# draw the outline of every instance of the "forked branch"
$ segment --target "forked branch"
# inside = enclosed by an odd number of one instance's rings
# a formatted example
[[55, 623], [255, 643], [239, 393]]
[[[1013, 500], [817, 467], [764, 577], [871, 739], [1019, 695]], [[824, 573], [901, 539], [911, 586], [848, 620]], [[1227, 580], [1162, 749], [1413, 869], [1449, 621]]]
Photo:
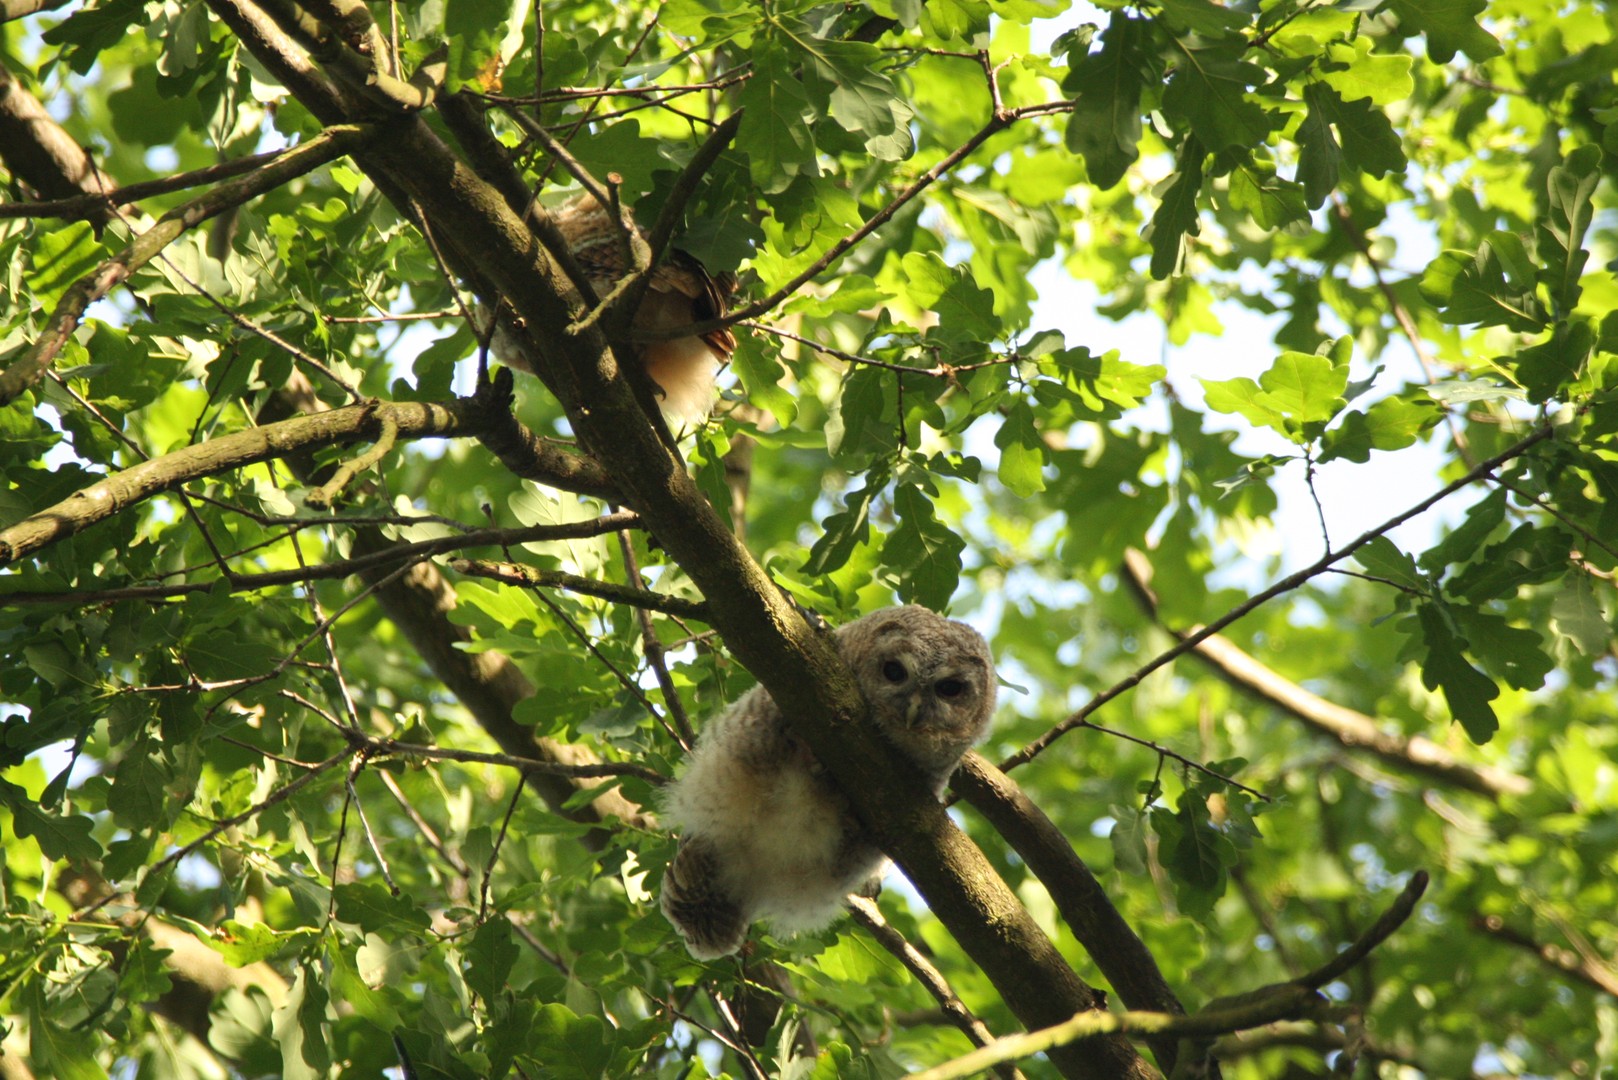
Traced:
[[1426, 871], [1417, 871], [1387, 910], [1363, 935], [1329, 962], [1297, 979], [1214, 1001], [1194, 1015], [1179, 1015], [1151, 1012], [1085, 1012], [1053, 1027], [999, 1039], [992, 1045], [918, 1074], [918, 1080], [951, 1080], [972, 1075], [1002, 1062], [1019, 1059], [1104, 1033], [1171, 1036], [1199, 1045], [1226, 1034], [1284, 1020], [1310, 1019], [1329, 1020], [1338, 1012], [1318, 991], [1363, 960], [1409, 918], [1429, 881]]

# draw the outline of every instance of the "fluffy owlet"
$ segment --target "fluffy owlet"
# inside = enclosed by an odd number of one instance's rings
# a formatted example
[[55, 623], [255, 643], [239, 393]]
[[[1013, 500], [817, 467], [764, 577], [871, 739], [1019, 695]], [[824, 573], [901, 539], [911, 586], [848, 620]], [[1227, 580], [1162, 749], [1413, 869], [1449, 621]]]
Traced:
[[[695, 429], [706, 420], [713, 406], [715, 378], [736, 348], [736, 338], [727, 328], [693, 336], [643, 343], [640, 348], [641, 360], [660, 393], [660, 408], [675, 435]], [[665, 329], [723, 316], [736, 285], [734, 275], [711, 276], [695, 258], [675, 249], [654, 271], [651, 282], [631, 323], [639, 329]], [[594, 197], [584, 193], [553, 211], [554, 221], [599, 297], [605, 296], [630, 269], [622, 243], [607, 211]], [[499, 331], [491, 345], [496, 357], [507, 365], [532, 372], [533, 368]], [[644, 236], [625, 207], [625, 220]]]
[[[791, 933], [823, 927], [839, 914], [849, 892], [868, 891], [884, 869], [885, 859], [859, 826], [845, 800], [806, 747], [789, 731], [777, 706], [762, 687], [755, 687], [707, 725], [683, 775], [666, 789], [664, 820], [682, 830], [680, 846], [664, 877], [660, 908], [684, 938], [691, 956], [707, 960], [737, 951], [753, 919], [766, 918], [777, 931]], [[985, 734], [995, 704], [996, 680], [988, 644], [974, 629], [914, 604], [875, 612], [837, 630], [836, 643], [868, 703], [870, 717], [887, 740], [920, 767], [939, 796], [964, 753]]]

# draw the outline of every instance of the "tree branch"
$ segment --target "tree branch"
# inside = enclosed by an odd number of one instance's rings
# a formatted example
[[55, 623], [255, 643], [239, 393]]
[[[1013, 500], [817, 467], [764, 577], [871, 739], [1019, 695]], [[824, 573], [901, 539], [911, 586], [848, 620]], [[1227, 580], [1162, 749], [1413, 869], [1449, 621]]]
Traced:
[[[1349, 749], [1367, 751], [1389, 766], [1498, 800], [1503, 795], [1525, 795], [1532, 787], [1527, 779], [1491, 766], [1467, 764], [1429, 739], [1383, 731], [1373, 718], [1320, 697], [1270, 669], [1222, 635], [1213, 634], [1193, 645], [1192, 652], [1231, 685], [1279, 708]], [[1200, 627], [1178, 632], [1162, 623], [1150, 585], [1152, 570], [1145, 554], [1132, 549], [1126, 553], [1121, 574], [1148, 614], [1158, 625], [1182, 642], [1199, 633]]]
[[[989, 821], [1048, 890], [1066, 924], [1129, 1009], [1183, 1015], [1184, 1008], [1143, 943], [1126, 922], [1061, 831], [1015, 782], [977, 753], [971, 751], [951, 778], [951, 786]], [[1178, 1054], [1176, 1039], [1162, 1037], [1147, 1038], [1161, 1071], [1172, 1074]]]
[[0, 219], [53, 217], [63, 219], [96, 218], [96, 211], [130, 204], [152, 197], [226, 180], [260, 168], [296, 149], [290, 148], [230, 160], [203, 168], [158, 179], [70, 197], [26, 202], [0, 203]]
[[0, 532], [0, 566], [4, 566], [112, 516], [149, 497], [195, 479], [300, 452], [377, 437], [383, 415], [389, 418], [403, 439], [475, 435], [484, 421], [481, 407], [473, 401], [463, 400], [445, 404], [415, 403], [372, 403], [296, 418], [219, 437], [152, 459], [111, 475]]
[[[553, 263], [503, 198], [456, 158], [417, 117], [407, 115], [390, 126], [388, 139], [376, 141], [354, 155], [361, 167], [421, 206], [453, 267], [506, 297], [546, 349], [544, 380], [562, 403], [585, 449], [608, 470], [622, 494], [709, 601], [711, 620], [743, 664], [760, 677], [797, 731], [851, 800], [857, 815], [896, 860], [1026, 1024], [1040, 1027], [1102, 1003], [1100, 995], [1077, 978], [978, 850], [954, 827], [908, 761], [879, 740], [864, 722], [865, 707], [851, 676], [828, 642], [812, 631], [707, 503], [677, 456], [657, 436], [606, 340], [594, 327], [567, 333], [570, 306]], [[1066, 1075], [1110, 1079], [1148, 1076], [1149, 1068], [1122, 1038], [1104, 1037], [1082, 1047], [1057, 1047], [1052, 1058]], [[245, 5], [246, 0], [208, 0], [214, 8]]]
[[[98, 196], [110, 185], [89, 155], [48, 113], [43, 106], [4, 65], [0, 65], [0, 158], [17, 178], [49, 198], [68, 198], [85, 195]], [[29, 0], [5, 0], [5, 17], [13, 19], [13, 7], [18, 8], [17, 15], [29, 14]], [[111, 211], [105, 210], [94, 218], [98, 228], [111, 218]], [[42, 2], [35, 10], [48, 6]]]
[[622, 604], [645, 611], [654, 611], [673, 616], [706, 621], [707, 608], [704, 603], [616, 583], [514, 563], [483, 560], [455, 559], [449, 565], [456, 572], [521, 587], [539, 587], [558, 588]]
[[1087, 704], [1001, 763], [1000, 768], [1007, 772], [1036, 757], [1062, 735], [1082, 725], [1087, 718], [1101, 707], [1140, 683], [1149, 674], [1182, 655], [1268, 601], [1299, 587], [1370, 542], [1477, 480], [1485, 478], [1500, 465], [1519, 456], [1555, 433], [1551, 424], [1544, 424], [1525, 437], [1412, 507], [1366, 532], [1340, 549], [1328, 551], [1314, 563], [1274, 584], [1207, 625], [1185, 635], [1177, 645], [1165, 651], [1110, 688], [1092, 698]]
[[1331, 1017], [1332, 1008], [1317, 990], [1360, 961], [1408, 919], [1429, 881], [1426, 873], [1418, 870], [1386, 912], [1361, 937], [1331, 961], [1298, 980], [1273, 985], [1213, 1002], [1192, 1016], [1133, 1011], [1117, 1014], [1102, 1012], [1083, 1013], [1048, 1029], [1002, 1038], [990, 1046], [919, 1074], [916, 1080], [957, 1080], [1001, 1062], [1046, 1052], [1080, 1039], [1106, 1032], [1164, 1036], [1203, 1041], [1232, 1032], [1284, 1020]]
[[1552, 944], [1542, 943], [1521, 931], [1507, 925], [1504, 919], [1496, 915], [1477, 915], [1471, 921], [1472, 928], [1485, 935], [1533, 954], [1546, 965], [1599, 991], [1618, 997], [1618, 968], [1593, 956], [1586, 955]]
[[328, 129], [247, 176], [223, 184], [194, 200], [165, 214], [150, 230], [135, 239], [128, 247], [71, 286], [58, 303], [41, 336], [22, 358], [0, 373], [0, 406], [9, 403], [39, 380], [76, 328], [90, 304], [106, 295], [188, 229], [329, 162], [347, 152], [370, 134], [367, 128], [350, 125]]
[[635, 340], [663, 340], [701, 334], [755, 318], [773, 309], [831, 266], [850, 250], [886, 223], [914, 198], [952, 169], [990, 138], [1004, 130], [1026, 113], [1015, 109], [1010, 114], [993, 117], [963, 144], [927, 170], [861, 226], [835, 243], [816, 261], [765, 298], [737, 309], [722, 317], [659, 330], [642, 330], [630, 334]]
[[[280, 571], [253, 573], [227, 573], [224, 579], [233, 593], [307, 583], [316, 580], [340, 579], [358, 573], [387, 568], [470, 547], [489, 546], [507, 547], [512, 545], [553, 540], [588, 538], [633, 525], [636, 519], [632, 513], [622, 512], [584, 522], [505, 529], [487, 529], [411, 543], [400, 543], [367, 556]], [[215, 581], [57, 592], [0, 592], [0, 607], [41, 604], [86, 606], [131, 599], [158, 600], [214, 590], [219, 584]], [[342, 517], [331, 517], [303, 524], [340, 525], [351, 523]]]
[[371, 759], [389, 756], [464, 763], [485, 764], [574, 779], [595, 779], [625, 776], [632, 777], [660, 786], [667, 783], [670, 778], [648, 767], [628, 762], [609, 762], [563, 763], [514, 755], [488, 753], [424, 745], [391, 739], [380, 739], [367, 736], [360, 732], [344, 728], [343, 734]]
[[[884, 948], [902, 963], [937, 1002], [943, 1015], [949, 1023], [961, 1030], [975, 1046], [984, 1047], [993, 1041], [992, 1033], [961, 1001], [935, 966], [900, 933], [889, 924], [874, 901], [858, 895], [849, 895], [848, 905], [853, 917]], [[1021, 1080], [1022, 1073], [1007, 1062], [994, 1065], [994, 1071], [1004, 1080]]]

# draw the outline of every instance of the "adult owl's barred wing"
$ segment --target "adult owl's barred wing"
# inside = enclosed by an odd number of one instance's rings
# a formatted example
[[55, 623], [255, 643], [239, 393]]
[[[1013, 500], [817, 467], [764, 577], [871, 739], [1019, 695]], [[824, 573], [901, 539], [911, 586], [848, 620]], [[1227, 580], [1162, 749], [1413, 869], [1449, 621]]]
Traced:
[[[660, 393], [660, 409], [675, 434], [697, 428], [708, 418], [715, 398], [714, 379], [736, 349], [737, 339], [727, 327], [695, 335], [647, 342], [640, 350], [643, 366]], [[710, 275], [697, 259], [677, 250], [654, 270], [648, 289], [631, 321], [640, 330], [671, 330], [726, 315], [737, 282], [733, 274]], [[557, 208], [554, 217], [559, 230], [598, 293], [608, 291], [631, 270], [621, 237], [607, 210], [593, 196], [582, 195]], [[625, 208], [624, 221], [644, 236]]]
[[[585, 194], [570, 200], [555, 211], [556, 224], [574, 256], [599, 291], [607, 291], [631, 270], [608, 211], [592, 196]], [[729, 312], [731, 298], [738, 286], [735, 273], [710, 274], [699, 260], [685, 252], [674, 249], [665, 262], [654, 270], [650, 284], [652, 290], [691, 301], [689, 322], [699, 322], [723, 317]], [[700, 338], [714, 349], [723, 363], [735, 352], [736, 338], [728, 327], [703, 333]], [[625, 208], [625, 217], [643, 238], [647, 235]]]
[[[650, 287], [667, 292], [676, 292], [692, 300], [693, 321], [703, 321], [724, 317], [730, 311], [730, 301], [737, 288], [738, 281], [734, 273], [726, 272], [711, 276], [698, 260], [683, 251], [674, 250], [666, 263], [655, 270]], [[728, 327], [704, 332], [700, 337], [726, 361], [734, 353], [737, 342], [735, 335]]]

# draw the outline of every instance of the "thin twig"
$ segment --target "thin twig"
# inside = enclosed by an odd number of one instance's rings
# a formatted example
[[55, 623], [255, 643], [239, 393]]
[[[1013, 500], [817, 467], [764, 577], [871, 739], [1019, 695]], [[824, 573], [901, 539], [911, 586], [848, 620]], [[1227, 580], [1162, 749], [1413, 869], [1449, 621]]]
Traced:
[[1532, 433], [1407, 510], [1364, 533], [1340, 549], [1327, 552], [1314, 563], [1272, 585], [1212, 622], [1189, 634], [1127, 677], [1091, 699], [1086, 705], [1010, 756], [999, 766], [1004, 771], [1009, 771], [1037, 756], [1062, 735], [1086, 723], [1087, 718], [1101, 707], [1137, 685], [1154, 671], [1194, 649], [1202, 642], [1269, 601], [1299, 587], [1370, 542], [1477, 480], [1485, 478], [1502, 464], [1521, 455], [1554, 434], [1553, 426], [1546, 424], [1535, 429]]
[[1020, 119], [1073, 110], [1074, 101], [1060, 101], [1022, 107], [994, 116], [960, 146], [927, 170], [861, 226], [835, 243], [812, 264], [768, 296], [734, 311], [723, 317], [660, 330], [642, 330], [631, 333], [632, 338], [647, 340], [665, 340], [700, 334], [753, 319], [773, 309], [836, 262], [851, 249], [889, 221], [907, 204], [960, 163], [991, 137], [1002, 132]]
[[466, 575], [484, 578], [515, 586], [558, 588], [668, 615], [707, 621], [708, 604], [612, 582], [601, 581], [561, 571], [546, 570], [517, 563], [484, 560], [456, 559], [449, 563], [450, 568]]
[[[885, 949], [903, 964], [936, 1001], [947, 1020], [961, 1031], [975, 1046], [984, 1047], [993, 1041], [992, 1033], [965, 1005], [951, 988], [941, 972], [898, 931], [889, 924], [874, 901], [862, 896], [850, 895], [846, 900], [854, 919]], [[1017, 1080], [1023, 1074], [1009, 1063], [999, 1063], [993, 1069], [1004, 1080]]]
[[219, 163], [211, 166], [154, 180], [67, 198], [33, 201], [0, 203], [0, 219], [53, 217], [65, 219], [74, 219], [88, 216], [95, 211], [126, 206], [144, 199], [221, 181], [255, 170], [289, 153], [292, 147]]
[[1110, 728], [1086, 720], [1075, 727], [1083, 727], [1125, 740], [1151, 750], [1162, 758], [1168, 758], [1219, 781], [1226, 785], [1247, 793], [1264, 802], [1270, 802], [1272, 798], [1257, 789], [1247, 786], [1224, 774], [1220, 773], [1197, 761], [1151, 740]]
[[[695, 744], [695, 735], [682, 701], [667, 666], [665, 651], [657, 635], [650, 612], [644, 608], [635, 608], [641, 629], [643, 654], [657, 681], [668, 713], [682, 737], [682, 744], [688, 747]], [[631, 534], [625, 530], [618, 533], [618, 540], [625, 567], [626, 580], [637, 582], [642, 580], [639, 565], [634, 553]]]
[[[504, 529], [486, 529], [395, 546], [371, 554], [320, 565], [287, 570], [248, 574], [228, 571], [224, 578], [232, 593], [302, 584], [318, 580], [338, 579], [397, 563], [414, 564], [430, 557], [472, 547], [503, 546], [542, 541], [590, 538], [640, 523], [632, 512], [620, 511], [608, 516], [575, 523]], [[95, 590], [48, 592], [0, 592], [0, 607], [31, 604], [67, 604], [82, 606], [132, 599], [158, 600], [211, 591], [219, 586], [216, 581], [167, 585], [132, 586]], [[300, 528], [325, 525], [370, 523], [364, 518], [333, 517], [325, 519], [296, 519]], [[675, 607], [693, 602], [676, 600]], [[686, 609], [683, 614], [700, 617]]]

